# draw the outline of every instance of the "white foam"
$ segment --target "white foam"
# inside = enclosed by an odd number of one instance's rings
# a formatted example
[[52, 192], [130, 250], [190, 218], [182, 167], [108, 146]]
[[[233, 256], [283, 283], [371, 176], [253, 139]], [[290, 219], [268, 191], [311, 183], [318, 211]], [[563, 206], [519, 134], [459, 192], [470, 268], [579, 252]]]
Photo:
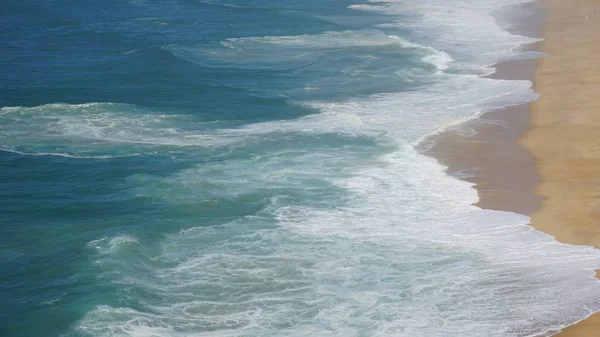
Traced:
[[20, 151], [6, 147], [0, 145], [0, 151], [13, 153], [18, 154], [24, 156], [35, 156], [33, 157], [42, 156], [49, 156], [69, 158], [78, 159], [111, 159], [125, 157], [136, 156], [136, 154], [128, 155], [91, 155], [71, 154], [67, 153], [47, 152], [28, 152]]
[[[415, 91], [401, 93], [379, 94], [364, 98], [335, 103], [319, 102], [307, 103], [311, 107], [320, 109], [322, 113], [288, 121], [279, 121], [251, 124], [238, 130], [231, 130], [224, 134], [246, 132], [252, 134], [283, 133], [292, 132], [312, 134], [327, 133], [341, 134], [356, 137], [371, 137], [381, 140], [416, 142], [433, 133], [438, 132], [449, 125], [477, 117], [487, 110], [504, 106], [529, 102], [537, 97], [533, 92], [529, 81], [509, 81], [488, 79], [475, 76], [449, 76], [447, 81], [431, 85]], [[453, 94], [460, 91], [460, 95]]]
[[[91, 158], [102, 159], [137, 155], [154, 152], [153, 146], [187, 147], [198, 146], [208, 147], [215, 146], [224, 146], [240, 140], [219, 137], [219, 132], [203, 131], [205, 124], [200, 122], [189, 124], [189, 117], [178, 115], [170, 115], [125, 104], [109, 103], [90, 103], [81, 105], [63, 104], [50, 104], [32, 107], [0, 107], [0, 118], [4, 124], [0, 128], [0, 150], [16, 153], [41, 156], [46, 155], [79, 158]], [[120, 144], [119, 151], [115, 153], [114, 144]], [[214, 125], [206, 124], [211, 129]]]
[[319, 49], [343, 48], [350, 47], [371, 47], [395, 45], [409, 45], [404, 40], [396, 36], [390, 36], [379, 30], [371, 29], [366, 30], [350, 31], [331, 31], [316, 35], [277, 36], [252, 37], [244, 38], [231, 38], [221, 43], [228, 48], [244, 48], [248, 45], [259, 44], [274, 44], [283, 47]]
[[[350, 48], [385, 47], [396, 46], [402, 48], [414, 49], [423, 54], [423, 61], [431, 64], [442, 70], [447, 68], [448, 64], [453, 61], [449, 55], [430, 46], [425, 46], [407, 40], [396, 35], [389, 35], [378, 29], [365, 29], [361, 30], [332, 31], [314, 35], [275, 36], [231, 38], [220, 43], [227, 49], [218, 49], [203, 47], [172, 45], [162, 47], [176, 56], [191, 62], [205, 64], [207, 58], [242, 63], [257, 62], [261, 64], [269, 61], [272, 68], [274, 62], [300, 62], [310, 60], [317, 55], [317, 51], [334, 50], [340, 48]], [[252, 67], [248, 63], [246, 67]]]
[[519, 54], [519, 47], [539, 40], [539, 39], [511, 34], [500, 27], [493, 16], [494, 12], [506, 6], [531, 2], [527, 0], [505, 0], [495, 1], [465, 0], [458, 2], [450, 2], [442, 0], [389, 0], [384, 2], [378, 1], [370, 5], [365, 4], [348, 6], [352, 9], [386, 15], [397, 22], [378, 25], [383, 28], [407, 28], [413, 30], [413, 38], [420, 43], [448, 53], [455, 61], [452, 66], [456, 69], [470, 71], [477, 71], [482, 74], [490, 74], [493, 70], [488, 67], [501, 60], [509, 59]]
[[122, 55], [129, 55], [137, 52], [141, 50], [139, 49], [131, 49], [133, 50], [129, 50], [122, 53]]
[[[151, 146], [190, 147], [217, 147], [232, 146], [261, 141], [265, 135], [286, 133], [309, 134], [331, 133], [354, 137], [368, 137], [383, 141], [416, 141], [450, 123], [477, 117], [487, 109], [531, 101], [535, 96], [528, 81], [506, 81], [481, 78], [471, 75], [445, 75], [447, 80], [416, 91], [373, 95], [366, 98], [354, 99], [344, 102], [298, 102], [313, 108], [319, 109], [321, 113], [296, 119], [250, 124], [240, 128], [228, 129], [203, 128], [201, 123], [195, 123], [191, 126], [185, 116], [161, 114], [126, 105], [110, 103], [92, 103], [84, 105], [57, 104], [34, 107], [5, 107], [0, 109], [0, 116], [10, 122], [0, 129], [0, 138], [3, 142], [2, 150], [31, 154], [99, 158], [119, 157], [119, 154], [94, 153], [118, 143], [126, 153], [121, 156], [135, 155], [156, 150]], [[40, 151], [41, 145], [55, 144], [70, 151]], [[79, 141], [78, 145], [72, 145], [72, 141]]]
[[219, 0], [201, 0], [200, 2], [208, 5], [212, 5], [225, 7], [236, 8], [260, 8], [262, 7], [247, 6], [232, 4], [223, 2]]
[[[479, 209], [471, 205], [479, 199], [471, 184], [447, 176], [442, 165], [418, 153], [413, 147], [423, 136], [462, 116], [468, 118], [489, 108], [534, 98], [528, 81], [504, 81], [458, 75], [422, 91], [371, 96], [368, 100], [356, 99], [340, 103], [318, 103], [323, 113], [290, 121], [261, 123], [223, 131], [223, 135], [312, 134], [336, 133], [372, 138], [395, 147], [389, 154], [366, 157], [355, 149], [294, 148], [282, 141], [284, 149], [234, 161], [201, 165], [166, 178], [156, 178], [166, 190], [153, 188], [146, 193], [178, 202], [218, 200], [254, 194], [261, 190], [295, 190], [309, 194], [314, 203], [306, 204], [281, 196], [272, 197], [268, 207], [255, 216], [241, 218], [220, 228], [193, 228], [168, 236], [155, 259], [173, 266], [154, 270], [152, 275], [115, 281], [135, 285], [169, 300], [145, 303], [148, 312], [106, 307], [91, 311], [77, 326], [78, 331], [92, 331], [103, 336], [102, 326], [125, 336], [151, 333], [160, 336], [206, 335], [217, 336], [294, 335], [343, 336], [358, 334], [367, 327], [372, 336], [420, 335], [433, 336], [545, 336], [599, 309], [600, 285], [592, 270], [600, 267], [600, 253], [590, 247], [564, 245], [528, 226], [528, 217], [517, 214]], [[329, 185], [345, 192], [318, 197], [321, 186], [334, 191]], [[212, 191], [203, 194], [209, 182]]]
[[116, 254], [120, 250], [130, 246], [139, 244], [139, 240], [133, 236], [127, 235], [121, 235], [114, 237], [106, 237], [88, 242], [87, 245], [90, 248], [96, 250], [99, 254], [104, 255]]
[[[357, 334], [367, 328], [371, 336], [393, 336], [405, 333], [430, 336], [536, 336], [549, 328], [558, 328], [590, 313], [590, 308], [597, 308], [600, 287], [591, 269], [599, 266], [600, 256], [595, 249], [560, 244], [547, 235], [534, 231], [526, 225], [527, 217], [511, 213], [481, 210], [469, 204], [478, 198], [470, 185], [444, 175], [442, 166], [407, 147], [380, 159], [378, 165], [352, 166], [344, 173], [330, 176], [333, 182], [350, 193], [352, 199], [342, 203], [334, 198], [321, 207], [286, 203], [285, 199], [274, 199], [271, 205], [257, 216], [244, 218], [219, 228], [192, 228], [171, 235], [164, 241], [162, 250], [154, 259], [166, 262], [173, 267], [156, 269], [151, 277], [139, 276], [127, 281], [166, 300], [144, 303], [145, 312], [122, 308], [100, 307], [89, 312], [76, 329], [100, 336], [107, 335], [107, 329], [124, 336], [152, 333], [158, 336], [225, 336], [292, 335], [345, 336]], [[318, 165], [314, 157], [298, 162], [297, 170]], [[274, 228], [264, 223], [275, 216], [280, 225]]]

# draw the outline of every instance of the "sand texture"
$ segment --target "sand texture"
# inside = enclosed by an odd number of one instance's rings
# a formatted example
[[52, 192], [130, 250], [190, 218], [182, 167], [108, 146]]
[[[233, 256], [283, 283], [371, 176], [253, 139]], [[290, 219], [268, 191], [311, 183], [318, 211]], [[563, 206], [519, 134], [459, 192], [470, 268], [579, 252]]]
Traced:
[[[522, 138], [520, 143], [531, 152], [536, 161], [537, 169], [541, 181], [534, 191], [545, 198], [539, 210], [531, 214], [534, 227], [555, 236], [560, 242], [600, 247], [600, 0], [540, 0], [540, 5], [546, 9], [546, 21], [544, 27], [544, 40], [539, 49], [549, 55], [540, 60], [534, 74], [534, 89], [542, 96], [531, 105], [531, 128]], [[589, 337], [600, 336], [600, 314], [566, 329], [558, 337]]]
[[[533, 79], [535, 90], [541, 97], [533, 103], [487, 113], [482, 117], [444, 132], [430, 140], [436, 145], [425, 152], [448, 166], [449, 173], [475, 184], [480, 196], [478, 207], [510, 211], [530, 215], [534, 228], [555, 236], [558, 241], [571, 244], [590, 245], [600, 248], [600, 0], [538, 0], [533, 6], [540, 8], [544, 14], [539, 26], [534, 17], [513, 33], [544, 37], [544, 41], [532, 46], [548, 55], [538, 60], [514, 61], [497, 65], [497, 73], [491, 77], [502, 79]], [[600, 313], [565, 329], [557, 337], [600, 337]]]
[[[540, 181], [535, 160], [532, 154], [519, 144], [519, 138], [530, 129], [530, 103], [485, 113], [482, 117], [448, 129], [444, 132], [429, 139], [423, 144], [424, 152], [448, 167], [448, 173], [459, 178], [473, 183], [478, 191], [480, 199], [476, 205], [483, 208], [515, 212], [528, 215], [538, 210], [542, 198], [532, 193]], [[530, 14], [514, 24], [511, 33], [541, 38], [543, 25], [543, 16], [538, 3], [530, 3], [521, 6], [522, 12]], [[520, 80], [531, 80], [537, 65], [536, 59], [505, 62], [495, 65], [496, 73], [489, 77], [497, 79]], [[539, 44], [523, 47], [524, 50], [538, 50]]]

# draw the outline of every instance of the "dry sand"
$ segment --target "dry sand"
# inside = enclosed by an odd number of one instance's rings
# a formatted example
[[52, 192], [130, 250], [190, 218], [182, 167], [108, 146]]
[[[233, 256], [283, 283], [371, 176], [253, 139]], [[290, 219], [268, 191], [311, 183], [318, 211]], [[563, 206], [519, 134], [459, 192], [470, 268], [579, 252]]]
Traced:
[[[545, 198], [539, 210], [531, 214], [533, 226], [556, 237], [560, 241], [565, 243], [591, 245], [600, 248], [600, 0], [540, 0], [540, 5], [546, 9], [546, 22], [544, 26], [544, 40], [539, 49], [549, 55], [540, 60], [534, 74], [534, 89], [542, 96], [531, 105], [531, 128], [522, 138], [520, 143], [533, 154], [541, 181], [534, 191]], [[587, 320], [563, 330], [558, 336], [565, 337], [591, 337], [600, 336], [600, 315], [596, 314]]]
[[[591, 245], [600, 248], [600, 0], [538, 0], [534, 5], [542, 8], [545, 14], [542, 29], [543, 41], [535, 47], [549, 55], [536, 61], [519, 61], [498, 65], [495, 77], [511, 79], [533, 79], [535, 90], [541, 97], [533, 103], [488, 113], [481, 118], [462, 125], [434, 138], [435, 146], [427, 152], [449, 167], [449, 172], [475, 184], [480, 194], [479, 207], [517, 212], [531, 216], [533, 226], [537, 229], [555, 236], [558, 241], [571, 244]], [[600, 337], [600, 313], [565, 329], [557, 337]], [[529, 27], [530, 33], [535, 36], [535, 27]]]

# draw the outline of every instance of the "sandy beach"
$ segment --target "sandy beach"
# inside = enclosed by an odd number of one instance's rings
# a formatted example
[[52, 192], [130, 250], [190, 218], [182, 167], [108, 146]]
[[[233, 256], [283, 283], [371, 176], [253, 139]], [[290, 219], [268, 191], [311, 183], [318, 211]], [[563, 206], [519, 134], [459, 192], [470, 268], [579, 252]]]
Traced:
[[[552, 235], [564, 243], [600, 246], [600, 53], [600, 0], [575, 0], [571, 1], [545, 0], [540, 3], [547, 11], [544, 32], [545, 41], [539, 46], [548, 56], [540, 60], [534, 74], [534, 88], [541, 96], [531, 107], [531, 128], [522, 138], [520, 143], [533, 154], [541, 181], [534, 191], [545, 198], [539, 210], [531, 214], [533, 226]], [[596, 314], [590, 318], [566, 329], [559, 335], [564, 337], [585, 336], [600, 336], [600, 315]]]
[[[494, 78], [517, 79], [533, 79], [534, 89], [540, 96], [538, 100], [529, 104], [487, 113], [481, 118], [464, 124], [436, 137], [434, 141], [438, 144], [427, 152], [449, 167], [449, 173], [475, 184], [480, 194], [479, 207], [510, 211], [530, 215], [534, 227], [555, 237], [558, 241], [569, 244], [590, 245], [600, 248], [600, 0], [540, 0], [533, 4], [544, 16], [540, 23], [542, 42], [533, 47], [545, 53], [546, 57], [536, 60], [510, 62], [498, 65]], [[600, 313], [565, 329], [556, 336], [564, 337], [587, 337], [600, 336]], [[536, 36], [535, 24], [524, 29], [531, 36]]]

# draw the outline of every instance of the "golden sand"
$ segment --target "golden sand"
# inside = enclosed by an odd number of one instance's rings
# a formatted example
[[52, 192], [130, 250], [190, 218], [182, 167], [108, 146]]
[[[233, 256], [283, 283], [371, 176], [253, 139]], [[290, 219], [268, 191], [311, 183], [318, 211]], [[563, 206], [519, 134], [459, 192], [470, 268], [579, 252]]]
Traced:
[[[542, 33], [545, 40], [535, 47], [549, 55], [537, 61], [518, 61], [499, 65], [495, 77], [510, 79], [533, 79], [535, 90], [541, 97], [533, 103], [488, 113], [483, 116], [435, 137], [432, 141], [438, 144], [426, 152], [449, 167], [449, 172], [475, 184], [480, 196], [478, 207], [510, 211], [530, 215], [534, 228], [555, 236], [558, 241], [571, 244], [591, 245], [600, 248], [600, 0], [538, 0], [535, 5], [542, 8], [546, 13]], [[600, 313], [567, 328], [556, 336], [562, 337], [600, 337]], [[468, 133], [469, 129], [476, 129], [476, 133]]]
[[[573, 244], [592, 245], [600, 248], [600, 0], [541, 0], [540, 4], [547, 10], [544, 31], [544, 40], [539, 49], [549, 55], [540, 60], [534, 74], [534, 89], [542, 96], [531, 105], [531, 128], [522, 138], [520, 143], [533, 154], [541, 181], [534, 191], [545, 198], [539, 210], [531, 214], [533, 226], [556, 237], [561, 242]], [[591, 337], [600, 336], [600, 314], [596, 315], [567, 329], [558, 335], [562, 337]]]

